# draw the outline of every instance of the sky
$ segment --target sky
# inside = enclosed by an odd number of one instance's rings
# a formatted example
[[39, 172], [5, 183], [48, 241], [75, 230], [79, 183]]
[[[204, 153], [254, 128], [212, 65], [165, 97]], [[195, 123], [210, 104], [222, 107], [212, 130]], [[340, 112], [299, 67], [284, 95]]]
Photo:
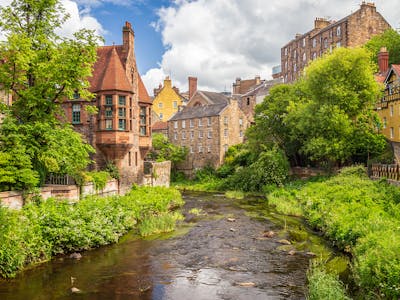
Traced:
[[[294, 38], [296, 33], [304, 33], [312, 29], [315, 17], [324, 17], [334, 20], [338, 20], [357, 10], [362, 0], [186, 0], [61, 0], [71, 17], [60, 31], [60, 35], [67, 35], [80, 28], [94, 29], [98, 34], [104, 37], [106, 45], [122, 44], [122, 27], [127, 20], [131, 23], [135, 32], [135, 49], [138, 69], [150, 95], [166, 76], [171, 76], [172, 84], [187, 92], [187, 76], [194, 76], [198, 78], [199, 89], [215, 91], [231, 91], [232, 85], [236, 78], [249, 79], [259, 75], [264, 79], [270, 79], [272, 67], [280, 64], [280, 48]], [[394, 28], [400, 28], [400, 11], [398, 7], [398, 0], [374, 0], [377, 9]], [[0, 5], [7, 5], [12, 0], [0, 0]]]

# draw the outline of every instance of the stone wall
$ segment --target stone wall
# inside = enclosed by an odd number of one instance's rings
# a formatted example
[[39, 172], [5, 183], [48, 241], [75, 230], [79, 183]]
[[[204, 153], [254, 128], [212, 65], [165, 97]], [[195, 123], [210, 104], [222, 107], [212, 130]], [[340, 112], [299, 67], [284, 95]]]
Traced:
[[[108, 181], [104, 189], [100, 191], [95, 191], [94, 187], [92, 183], [82, 186], [82, 193], [80, 193], [79, 187], [75, 185], [47, 185], [40, 189], [40, 196], [45, 200], [51, 197], [59, 199], [65, 199], [69, 201], [74, 202], [79, 201], [82, 197], [90, 195], [98, 195], [102, 196], [115, 195], [119, 194], [119, 185], [117, 180]], [[21, 209], [27, 200], [28, 202], [32, 196], [36, 196], [33, 194], [24, 195], [23, 192], [17, 191], [9, 191], [5, 192], [0, 192], [0, 205], [13, 209]]]
[[169, 187], [170, 185], [171, 163], [171, 161], [166, 161], [164, 162], [145, 162], [145, 173], [144, 175], [142, 184], [146, 186], [160, 186]]

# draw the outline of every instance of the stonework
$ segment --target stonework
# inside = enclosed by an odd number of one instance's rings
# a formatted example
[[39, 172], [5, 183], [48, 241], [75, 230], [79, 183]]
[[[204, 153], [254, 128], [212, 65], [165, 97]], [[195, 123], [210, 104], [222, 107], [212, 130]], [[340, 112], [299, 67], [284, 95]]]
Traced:
[[[66, 118], [68, 122], [72, 123], [76, 131], [80, 132], [88, 142], [96, 149], [96, 153], [91, 158], [95, 161], [91, 169], [101, 169], [111, 162], [119, 168], [121, 187], [128, 189], [134, 183], [138, 183], [143, 175], [143, 163], [146, 155], [151, 146], [151, 100], [145, 88], [137, 69], [134, 48], [134, 33], [130, 23], [126, 22], [123, 28], [123, 45], [104, 46], [97, 49], [98, 58], [94, 66], [93, 75], [89, 78], [90, 86], [89, 90], [96, 96], [92, 101], [84, 101], [77, 95], [72, 99], [63, 103]], [[88, 104], [99, 109], [97, 114], [88, 114], [85, 108]]]
[[157, 162], [151, 162], [149, 161], [144, 163], [148, 165], [145, 168], [145, 175], [144, 175], [142, 184], [146, 186], [158, 186], [169, 187], [170, 185], [171, 165], [171, 161]]
[[294, 81], [302, 75], [304, 69], [310, 61], [322, 56], [325, 52], [331, 52], [334, 48], [343, 47], [356, 47], [365, 44], [372, 36], [380, 34], [390, 28], [390, 25], [376, 9], [375, 5], [371, 3], [362, 2], [359, 10], [336, 22], [327, 20], [323, 18], [316, 18], [313, 29], [304, 34], [296, 34], [295, 39], [286, 44], [281, 50], [281, 66], [282, 74], [285, 84]]
[[246, 116], [240, 109], [237, 100], [225, 96], [219, 93], [201, 91], [197, 91], [185, 107], [168, 121], [168, 130], [169, 140], [173, 143], [177, 145], [186, 147], [189, 151], [187, 159], [182, 163], [178, 165], [178, 169], [191, 176], [196, 169], [203, 168], [207, 166], [218, 167], [223, 163], [225, 153], [230, 146], [242, 143], [244, 139], [244, 132], [248, 126], [248, 122]]

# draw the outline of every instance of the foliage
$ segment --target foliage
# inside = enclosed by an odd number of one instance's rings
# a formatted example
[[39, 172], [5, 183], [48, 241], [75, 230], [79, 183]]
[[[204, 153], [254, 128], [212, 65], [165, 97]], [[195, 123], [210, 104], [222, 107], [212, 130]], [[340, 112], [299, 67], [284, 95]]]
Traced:
[[108, 161], [106, 165], [105, 171], [108, 172], [111, 177], [118, 180], [120, 179], [120, 174], [118, 169], [116, 165], [111, 161]]
[[155, 160], [159, 162], [164, 161], [172, 161], [173, 169], [176, 164], [185, 160], [188, 152], [188, 148], [177, 146], [171, 143], [165, 135], [157, 133], [152, 136], [152, 144], [153, 148], [148, 155], [151, 160]]
[[261, 152], [257, 160], [248, 167], [238, 167], [235, 172], [226, 179], [224, 186], [229, 189], [241, 190], [247, 192], [258, 192], [262, 191], [264, 186], [272, 184], [280, 186], [282, 185], [288, 176], [289, 164], [284, 154], [277, 147], [272, 149]]
[[386, 47], [389, 53], [389, 64], [398, 64], [400, 61], [400, 34], [398, 30], [392, 29], [388, 29], [382, 34], [374, 36], [363, 46], [371, 53], [371, 60], [377, 64], [377, 58], [379, 52], [382, 47]]
[[255, 125], [249, 129], [247, 133], [249, 148], [256, 152], [262, 152], [263, 145], [270, 148], [275, 145], [282, 149], [293, 164], [307, 165], [311, 162], [315, 164], [333, 166], [355, 162], [366, 162], [371, 156], [377, 156], [383, 152], [386, 143], [384, 137], [376, 132], [379, 122], [377, 115], [372, 109], [374, 104], [380, 93], [380, 88], [373, 78], [374, 69], [370, 61], [368, 52], [364, 49], [352, 49], [340, 48], [311, 63], [308, 67], [303, 78], [291, 85], [282, 85], [274, 87], [262, 103], [256, 106]]
[[180, 214], [169, 212], [175, 208], [184, 204], [182, 198], [177, 190], [159, 187], [155, 188], [144, 187], [134, 189], [124, 196], [115, 196], [103, 198], [99, 197], [89, 197], [75, 204], [53, 199], [49, 199], [38, 204], [31, 203], [27, 205], [20, 211], [13, 211], [0, 207], [0, 276], [5, 277], [13, 277], [18, 270], [31, 263], [45, 260], [54, 255], [84, 250], [103, 245], [117, 242], [122, 235], [136, 226], [139, 232], [148, 235], [152, 232], [161, 232], [174, 230], [175, 221], [180, 219]]
[[397, 245], [400, 238], [399, 231], [395, 228], [400, 228], [400, 189], [381, 181], [375, 182], [368, 178], [363, 167], [344, 168], [337, 176], [321, 182], [309, 182], [298, 188], [275, 192], [271, 194], [274, 203], [286, 202], [288, 206], [300, 207], [309, 224], [320, 230], [338, 247], [342, 250], [350, 253], [353, 257], [353, 276], [361, 291], [363, 299], [397, 299], [400, 295], [400, 257]]
[[308, 300], [322, 300], [320, 299], [329, 300], [351, 300], [347, 295], [346, 297], [345, 289], [340, 281], [336, 275], [328, 273], [320, 266], [312, 266], [307, 275], [308, 279]]
[[23, 124], [17, 124], [15, 119], [9, 116], [4, 119], [4, 121], [0, 129], [0, 151], [11, 154], [13, 153], [17, 154], [18, 149], [25, 149], [25, 154], [26, 168], [31, 168], [39, 174], [42, 184], [48, 172], [56, 173], [74, 175], [88, 165], [90, 161], [89, 156], [94, 150], [91, 146], [83, 142], [80, 134], [74, 131], [69, 124], [61, 124], [57, 122], [51, 123], [36, 122]]
[[89, 178], [89, 182], [93, 182], [95, 190], [99, 191], [100, 190], [104, 189], [110, 176], [110, 175], [108, 172], [104, 171], [94, 171], [90, 172], [86, 172]]

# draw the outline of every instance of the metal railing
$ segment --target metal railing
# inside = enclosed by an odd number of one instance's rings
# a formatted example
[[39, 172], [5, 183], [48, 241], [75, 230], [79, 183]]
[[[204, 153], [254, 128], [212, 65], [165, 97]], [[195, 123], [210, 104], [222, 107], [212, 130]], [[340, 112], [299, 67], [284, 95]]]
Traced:
[[71, 176], [63, 174], [55, 174], [51, 173], [47, 176], [46, 180], [46, 184], [55, 185], [76, 185], [76, 183], [74, 179]]
[[400, 166], [397, 164], [389, 164], [391, 165], [383, 164], [372, 164], [370, 174], [372, 178], [377, 179], [384, 178], [389, 179], [395, 181], [400, 181]]

